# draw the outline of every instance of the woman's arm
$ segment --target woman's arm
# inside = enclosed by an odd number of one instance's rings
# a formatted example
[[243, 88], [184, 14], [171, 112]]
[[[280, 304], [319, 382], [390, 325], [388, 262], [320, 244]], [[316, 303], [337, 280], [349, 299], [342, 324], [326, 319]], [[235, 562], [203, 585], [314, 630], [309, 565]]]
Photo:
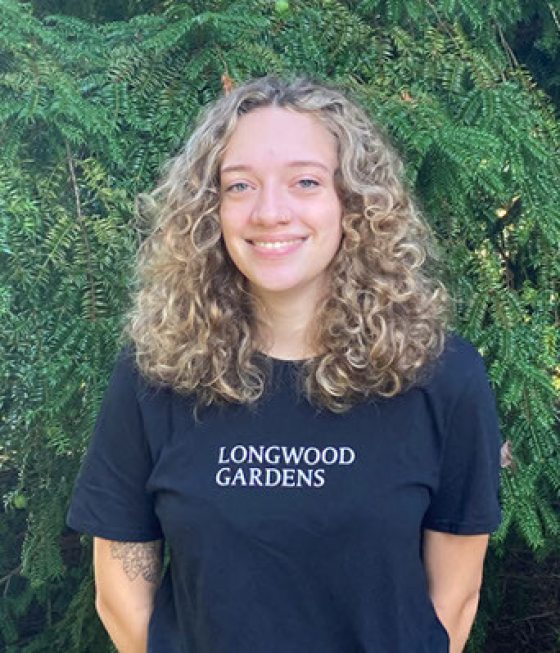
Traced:
[[146, 653], [148, 625], [153, 608], [154, 595], [160, 583], [163, 560], [162, 555], [162, 540], [146, 542], [125, 542], [113, 541], [94, 537], [94, 563], [96, 594], [96, 609], [103, 624], [120, 653]]
[[448, 632], [450, 640], [450, 653], [462, 653], [466, 643], [478, 608], [479, 594], [482, 581], [483, 565], [489, 539], [489, 534], [475, 535], [457, 535], [425, 529], [424, 534], [423, 555], [430, 596], [438, 617]]

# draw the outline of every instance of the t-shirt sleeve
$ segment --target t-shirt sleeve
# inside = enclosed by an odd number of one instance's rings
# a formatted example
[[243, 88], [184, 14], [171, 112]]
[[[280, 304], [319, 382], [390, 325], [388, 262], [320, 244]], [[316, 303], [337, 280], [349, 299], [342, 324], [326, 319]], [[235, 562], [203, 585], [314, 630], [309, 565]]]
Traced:
[[497, 529], [501, 521], [501, 511], [499, 499], [500, 481], [500, 454], [501, 438], [494, 396], [490, 387], [483, 360], [477, 353], [471, 373], [452, 407], [445, 437], [438, 487], [432, 498], [423, 521], [423, 527], [433, 530], [464, 535], [490, 533]]
[[137, 373], [134, 363], [132, 349], [126, 346], [120, 353], [113, 370], [96, 422], [93, 435], [76, 480], [66, 520], [67, 524], [74, 530], [96, 536], [119, 541], [150, 541], [162, 538], [162, 531], [154, 509], [153, 497], [146, 489], [146, 482], [151, 472], [152, 464], [149, 447], [144, 432], [142, 416], [137, 396]]

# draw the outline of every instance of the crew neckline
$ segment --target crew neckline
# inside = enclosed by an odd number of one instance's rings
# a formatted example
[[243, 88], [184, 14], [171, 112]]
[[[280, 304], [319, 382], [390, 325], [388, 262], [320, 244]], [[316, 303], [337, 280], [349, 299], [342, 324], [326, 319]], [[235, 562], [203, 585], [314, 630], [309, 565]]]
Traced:
[[313, 357], [297, 359], [284, 359], [272, 356], [261, 351], [257, 349], [257, 354], [266, 360], [270, 361], [276, 365], [291, 365], [298, 366], [319, 357]]

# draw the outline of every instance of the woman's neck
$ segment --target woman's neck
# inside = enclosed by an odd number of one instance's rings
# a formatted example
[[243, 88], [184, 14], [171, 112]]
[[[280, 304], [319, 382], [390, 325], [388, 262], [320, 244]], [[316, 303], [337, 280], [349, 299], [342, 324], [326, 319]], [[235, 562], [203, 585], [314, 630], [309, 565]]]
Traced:
[[262, 348], [267, 355], [275, 358], [289, 360], [300, 360], [316, 355], [311, 344], [310, 336], [316, 314], [317, 302], [316, 292], [311, 296], [304, 293], [295, 294], [291, 293], [272, 293], [265, 296], [257, 295], [257, 302], [259, 317], [259, 321], [262, 325]]

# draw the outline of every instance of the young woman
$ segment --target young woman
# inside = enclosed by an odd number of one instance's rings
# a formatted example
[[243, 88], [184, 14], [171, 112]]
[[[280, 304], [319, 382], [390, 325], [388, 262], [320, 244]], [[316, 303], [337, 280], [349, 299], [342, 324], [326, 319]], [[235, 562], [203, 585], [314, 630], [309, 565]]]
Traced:
[[[269, 76], [241, 85], [206, 109], [181, 153], [169, 164], [164, 180], [152, 195], [153, 227], [139, 250], [137, 288], [125, 331], [129, 339], [118, 358], [74, 492], [67, 520], [72, 528], [93, 535], [98, 614], [120, 652], [129, 653], [460, 653], [476, 613], [489, 534], [499, 526], [499, 431], [494, 401], [481, 357], [473, 346], [448, 330], [445, 289], [431, 276], [429, 234], [401, 178], [401, 163], [376, 126], [341, 90], [303, 78], [284, 80]], [[163, 542], [169, 547], [169, 563], [161, 579]]]

